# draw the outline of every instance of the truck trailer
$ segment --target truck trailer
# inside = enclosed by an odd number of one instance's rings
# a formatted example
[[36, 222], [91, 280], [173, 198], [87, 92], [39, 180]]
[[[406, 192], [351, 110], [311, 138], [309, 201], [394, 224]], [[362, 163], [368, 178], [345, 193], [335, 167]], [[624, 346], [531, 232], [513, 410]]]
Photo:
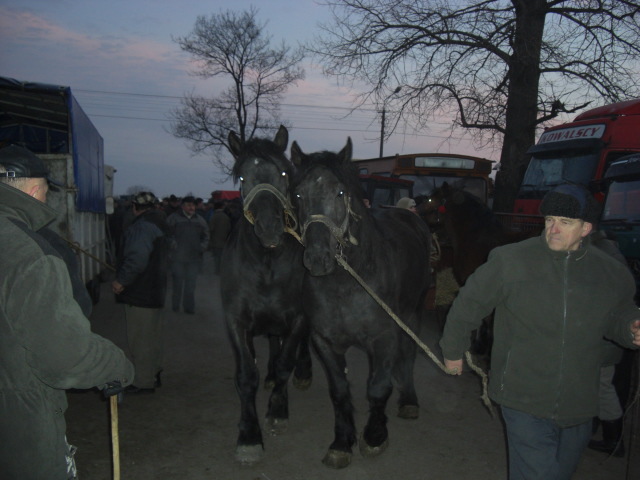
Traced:
[[99, 300], [100, 284], [113, 262], [106, 226], [106, 214], [112, 213], [114, 168], [104, 164], [104, 144], [103, 139], [72, 93], [70, 87], [22, 81], [0, 76], [0, 146], [18, 145], [28, 149], [43, 159], [48, 166], [53, 180], [62, 186], [57, 191], [49, 191], [47, 204], [58, 212], [58, 217], [50, 227], [77, 251], [82, 277], [94, 302]]

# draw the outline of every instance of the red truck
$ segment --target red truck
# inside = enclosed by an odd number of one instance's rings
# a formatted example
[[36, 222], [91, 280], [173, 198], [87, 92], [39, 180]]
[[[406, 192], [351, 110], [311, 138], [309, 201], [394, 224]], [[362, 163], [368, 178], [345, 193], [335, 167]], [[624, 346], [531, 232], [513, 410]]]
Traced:
[[633, 153], [640, 152], [640, 98], [627, 101], [611, 104], [589, 110], [577, 116], [574, 121], [546, 129], [536, 144], [527, 151], [532, 156], [516, 199], [514, 210], [516, 214], [539, 215], [539, 204], [544, 195], [556, 186], [563, 183], [577, 183], [592, 187], [596, 196], [603, 200], [604, 194], [597, 189], [609, 165], [620, 157]]

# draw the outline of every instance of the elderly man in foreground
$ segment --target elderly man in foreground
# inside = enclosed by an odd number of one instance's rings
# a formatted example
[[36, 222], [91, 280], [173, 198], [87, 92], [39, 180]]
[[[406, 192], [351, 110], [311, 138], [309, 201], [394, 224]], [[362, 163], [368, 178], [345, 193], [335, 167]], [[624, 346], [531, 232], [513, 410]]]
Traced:
[[449, 312], [441, 342], [446, 367], [454, 374], [462, 373], [462, 357], [469, 344], [470, 332], [480, 326], [480, 322], [495, 309], [494, 337], [489, 392], [492, 399], [500, 405], [507, 432], [510, 480], [569, 480], [590, 438], [592, 419], [598, 413], [598, 389], [604, 337], [630, 349], [640, 347], [640, 312], [634, 303], [635, 283], [627, 267], [592, 244], [589, 237], [599, 217], [599, 205], [585, 188], [575, 185], [562, 185], [547, 194], [540, 207], [545, 219], [545, 229], [541, 236], [494, 249], [486, 263], [476, 270], [460, 291]]

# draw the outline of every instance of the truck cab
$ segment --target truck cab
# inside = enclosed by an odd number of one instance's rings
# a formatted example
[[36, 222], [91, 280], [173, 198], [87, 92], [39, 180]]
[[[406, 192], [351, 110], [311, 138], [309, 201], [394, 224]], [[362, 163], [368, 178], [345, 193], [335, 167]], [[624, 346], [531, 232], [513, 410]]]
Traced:
[[636, 280], [636, 285], [640, 287], [640, 153], [623, 157], [612, 163], [607, 170], [604, 180], [608, 186], [599, 227], [611, 239], [616, 241], [621, 252], [626, 258]]
[[[598, 185], [597, 181], [602, 179], [609, 165], [620, 157], [640, 151], [640, 99], [636, 99], [603, 106], [585, 112], [577, 116], [572, 122], [549, 128], [542, 134], [537, 144], [530, 148], [528, 152], [532, 156], [518, 193], [514, 208], [515, 214], [538, 215], [540, 203], [545, 194], [559, 184], [568, 183], [576, 183], [588, 186]], [[603, 192], [596, 192], [596, 196], [602, 201]]]

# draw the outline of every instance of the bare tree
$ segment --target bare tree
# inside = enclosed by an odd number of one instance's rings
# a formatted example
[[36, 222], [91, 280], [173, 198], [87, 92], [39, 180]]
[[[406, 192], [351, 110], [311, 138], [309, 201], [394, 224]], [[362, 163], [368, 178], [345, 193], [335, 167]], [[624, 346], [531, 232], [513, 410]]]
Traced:
[[185, 140], [194, 153], [209, 153], [225, 173], [230, 173], [223, 154], [229, 151], [227, 140], [229, 131], [234, 130], [244, 142], [259, 132], [272, 129], [276, 130], [282, 122], [279, 118], [279, 109], [282, 98], [289, 86], [304, 78], [304, 71], [298, 66], [304, 56], [302, 48], [292, 50], [282, 42], [277, 48], [271, 48], [271, 37], [265, 33], [265, 24], [257, 23], [258, 10], [252, 7], [249, 11], [239, 13], [227, 11], [207, 17], [198, 15], [193, 31], [187, 36], [174, 39], [182, 50], [190, 54], [196, 62], [195, 75], [205, 78], [222, 77], [229, 80], [229, 86], [217, 96], [209, 98], [190, 93], [182, 99], [181, 106], [172, 113], [173, 119], [171, 130], [174, 136]]
[[378, 104], [399, 85], [402, 93], [389, 98], [395, 112], [392, 126], [402, 119], [420, 129], [439, 114], [453, 112], [455, 125], [473, 130], [476, 141], [483, 145], [501, 146], [500, 169], [497, 175], [494, 210], [510, 212], [529, 160], [526, 151], [534, 143], [536, 130], [562, 113], [573, 113], [595, 102], [599, 104], [639, 96], [640, 90], [637, 80], [640, 46], [640, 7], [637, 1], [611, 0], [336, 0], [327, 2], [333, 13], [332, 21], [322, 26], [323, 31], [310, 49], [322, 59], [327, 74], [364, 82], [371, 87], [358, 98], [363, 103], [373, 100]]

